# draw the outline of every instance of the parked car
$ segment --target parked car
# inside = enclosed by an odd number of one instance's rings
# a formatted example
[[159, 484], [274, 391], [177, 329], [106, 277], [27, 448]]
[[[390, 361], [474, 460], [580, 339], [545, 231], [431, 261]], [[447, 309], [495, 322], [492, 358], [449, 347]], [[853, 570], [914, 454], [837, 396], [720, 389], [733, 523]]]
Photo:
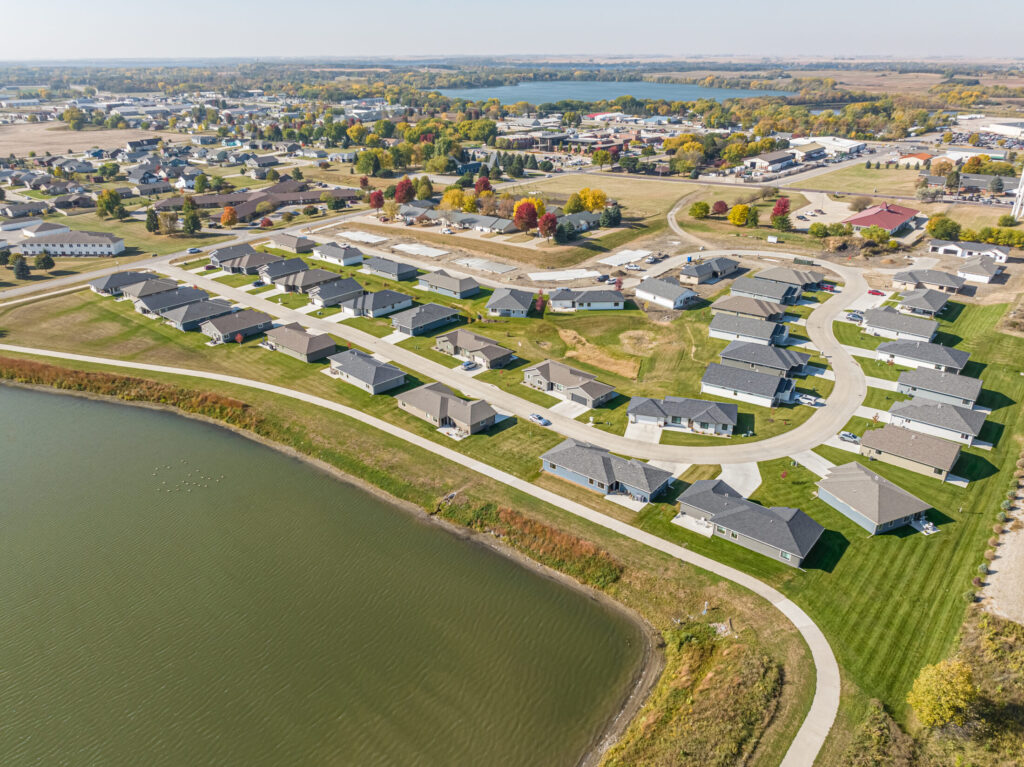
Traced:
[[258, 280], [254, 282], [253, 281], [252, 286], [253, 288], [264, 287], [264, 283], [260, 280]]
[[849, 321], [859, 323], [863, 321], [863, 315], [855, 312], [850, 312], [852, 313], [847, 314], [847, 318]]
[[875, 289], [872, 289], [868, 291], [868, 294], [874, 296], [884, 296], [887, 294], [883, 291]]
[[825, 292], [834, 293], [836, 292], [835, 286], [826, 283], [821, 285], [821, 290]]
[[466, 360], [460, 366], [462, 370], [472, 370], [477, 367], [477, 363], [471, 360]]
[[551, 425], [551, 423], [549, 420], [538, 414], [530, 414], [527, 419], [534, 423], [543, 427], [547, 427]]
[[201, 252], [201, 248], [192, 247], [187, 250], [188, 255], [189, 254], [197, 254]]
[[609, 279], [609, 275], [605, 274], [599, 274], [595, 279], [597, 282], [602, 283], [607, 282]]
[[449, 228], [443, 228], [441, 231], [442, 234], [449, 234], [447, 235], [453, 234], [453, 230]]
[[808, 394], [800, 395], [799, 400], [800, 404], [814, 407], [818, 405], [819, 400], [816, 396]]
[[625, 270], [634, 271], [643, 271], [643, 267], [635, 263], [629, 263], [624, 266]]
[[842, 431], [839, 435], [839, 439], [845, 442], [855, 444], [859, 444], [861, 440], [858, 436], [850, 432], [846, 431]]
[[824, 215], [824, 211], [820, 209], [815, 209], [814, 212], [817, 215]]

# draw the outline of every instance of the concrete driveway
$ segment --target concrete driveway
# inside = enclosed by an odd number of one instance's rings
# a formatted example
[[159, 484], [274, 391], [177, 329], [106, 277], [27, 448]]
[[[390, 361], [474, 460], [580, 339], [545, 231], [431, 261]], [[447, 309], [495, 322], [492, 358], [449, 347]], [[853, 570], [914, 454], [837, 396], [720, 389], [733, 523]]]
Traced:
[[723, 481], [746, 498], [755, 492], [761, 484], [762, 480], [757, 462], [743, 463], [722, 465], [722, 471], [718, 478]]

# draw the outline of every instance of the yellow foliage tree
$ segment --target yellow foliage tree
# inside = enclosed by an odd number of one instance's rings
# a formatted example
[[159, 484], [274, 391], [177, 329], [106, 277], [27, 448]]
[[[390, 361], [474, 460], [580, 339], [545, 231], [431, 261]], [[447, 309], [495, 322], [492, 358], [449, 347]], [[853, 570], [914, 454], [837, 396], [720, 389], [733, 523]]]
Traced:
[[607, 197], [606, 193], [599, 189], [584, 188], [580, 190], [579, 195], [584, 207], [589, 211], [594, 212], [600, 212], [605, 208], [607, 201]]
[[465, 202], [465, 194], [461, 188], [453, 188], [445, 191], [439, 205], [440, 209], [445, 210], [461, 210]]
[[740, 227], [745, 226], [749, 217], [750, 209], [749, 205], [743, 204], [737, 204], [731, 208], [727, 216], [728, 221], [734, 225]]
[[464, 194], [464, 199], [462, 207], [462, 211], [468, 213], [474, 213], [478, 212], [478, 205], [476, 197], [472, 194]]
[[970, 666], [961, 660], [947, 659], [933, 665], [925, 666], [918, 675], [907, 698], [921, 724], [928, 728], [941, 727], [950, 723], [962, 726], [966, 723], [969, 713], [979, 695]]
[[528, 202], [532, 204], [537, 212], [537, 218], [539, 219], [546, 211], [545, 204], [541, 199], [533, 197], [524, 197], [516, 202], [513, 208], [513, 220], [520, 206], [524, 203]]

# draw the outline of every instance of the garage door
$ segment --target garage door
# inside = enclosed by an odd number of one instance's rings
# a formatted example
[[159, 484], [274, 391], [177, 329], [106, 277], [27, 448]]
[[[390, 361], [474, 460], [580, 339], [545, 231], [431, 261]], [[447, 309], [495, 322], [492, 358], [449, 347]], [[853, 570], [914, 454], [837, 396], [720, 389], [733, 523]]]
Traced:
[[587, 400], [584, 396], [576, 394], [571, 394], [570, 397], [571, 401], [581, 404], [586, 405], [588, 404]]

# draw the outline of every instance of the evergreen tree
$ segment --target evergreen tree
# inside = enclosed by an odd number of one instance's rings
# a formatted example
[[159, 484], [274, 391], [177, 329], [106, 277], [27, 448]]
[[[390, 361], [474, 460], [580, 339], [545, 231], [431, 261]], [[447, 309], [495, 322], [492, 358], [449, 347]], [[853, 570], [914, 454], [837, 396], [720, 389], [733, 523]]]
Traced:
[[148, 233], [157, 233], [159, 228], [158, 216], [155, 210], [151, 207], [147, 208], [145, 227]]
[[30, 276], [30, 270], [28, 265], [23, 256], [17, 255], [10, 264], [13, 270], [14, 277], [19, 280], [27, 280]]

